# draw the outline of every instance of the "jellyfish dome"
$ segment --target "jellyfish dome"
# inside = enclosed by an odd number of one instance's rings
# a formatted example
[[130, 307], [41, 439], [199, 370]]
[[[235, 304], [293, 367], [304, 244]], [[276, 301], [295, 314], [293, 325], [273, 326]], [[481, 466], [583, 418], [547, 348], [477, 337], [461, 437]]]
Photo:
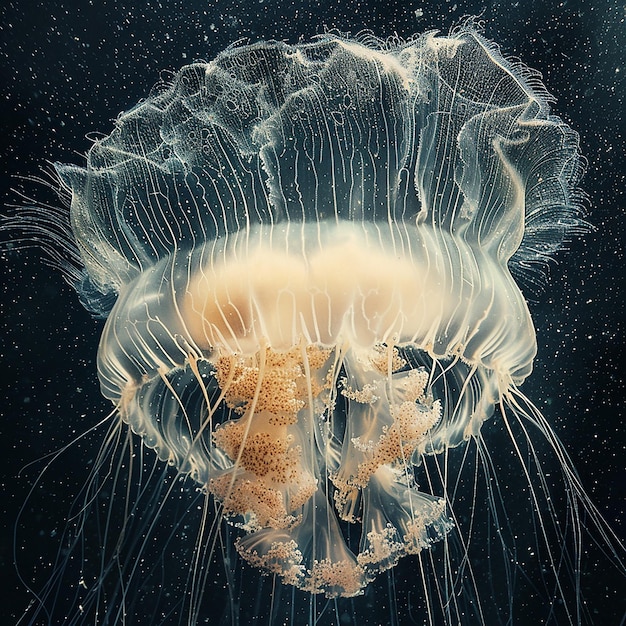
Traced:
[[58, 176], [71, 195], [71, 228], [84, 270], [76, 287], [86, 308], [107, 319], [99, 347], [98, 370], [102, 391], [144, 445], [192, 480], [219, 505], [222, 517], [239, 530], [236, 549], [247, 563], [307, 592], [334, 597], [359, 595], [378, 574], [395, 566], [402, 557], [430, 550], [453, 530], [456, 521], [444, 494], [417, 483], [414, 467], [478, 435], [483, 424], [530, 374], [536, 350], [535, 330], [517, 280], [537, 270], [581, 224], [575, 189], [580, 171], [577, 135], [549, 110], [549, 99], [535, 74], [507, 58], [468, 23], [444, 37], [432, 32], [400, 44], [328, 34], [297, 46], [274, 41], [230, 47], [210, 62], [190, 64], [117, 120], [113, 133], [92, 144], [85, 167], [56, 165]]

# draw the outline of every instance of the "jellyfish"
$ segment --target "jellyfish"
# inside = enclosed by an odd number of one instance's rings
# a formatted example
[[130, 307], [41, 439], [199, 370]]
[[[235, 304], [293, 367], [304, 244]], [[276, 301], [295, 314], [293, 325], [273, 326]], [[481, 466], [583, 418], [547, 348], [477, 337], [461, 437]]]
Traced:
[[[200, 600], [209, 581], [201, 562], [222, 553], [238, 560], [244, 577], [260, 571], [273, 585], [341, 612], [342, 602], [358, 602], [381, 575], [406, 561], [419, 563], [415, 571], [426, 599], [422, 611], [424, 623], [492, 623], [481, 608], [486, 594], [477, 587], [480, 565], [451, 560], [454, 548], [467, 558], [473, 534], [455, 506], [460, 480], [448, 459], [474, 445], [476, 465], [485, 475], [499, 544], [506, 544], [496, 464], [482, 437], [494, 417], [505, 423], [527, 482], [525, 496], [536, 511], [535, 526], [545, 565], [556, 581], [546, 590], [565, 624], [583, 622], [576, 556], [550, 546], [581, 529], [579, 506], [603, 529], [549, 423], [519, 389], [531, 372], [537, 349], [534, 326], [520, 286], [541, 280], [544, 266], [567, 240], [585, 230], [578, 185], [582, 169], [577, 134], [550, 111], [550, 98], [534, 72], [508, 59], [470, 21], [443, 37], [433, 31], [403, 42], [327, 34], [297, 45], [274, 41], [232, 46], [208, 63], [192, 63], [118, 119], [110, 135], [94, 140], [83, 166], [55, 164], [61, 194], [69, 198], [69, 233], [47, 226], [52, 242], [64, 241], [65, 270], [86, 309], [105, 321], [98, 352], [98, 375], [103, 395], [114, 404], [114, 429], [104, 446], [131, 440], [192, 486], [203, 503], [201, 540], [196, 543], [186, 623], [205, 621]], [[510, 424], [540, 430], [558, 461], [571, 502], [568, 524], [560, 526], [550, 502], [550, 491], [532, 446], [525, 454]], [[98, 583], [90, 597], [93, 614], [120, 621], [127, 588], [107, 604]], [[143, 537], [130, 537], [130, 523], [120, 531], [119, 547], [132, 540], [143, 560], [168, 496], [163, 497]], [[131, 578], [141, 575], [116, 552], [109, 568]], [[442, 580], [429, 580], [424, 563], [439, 561]], [[574, 602], [564, 590], [566, 577], [573, 578]], [[513, 602], [500, 621], [517, 619]], [[513, 564], [507, 570], [507, 584], [514, 589]], [[322, 622], [320, 613], [311, 613], [309, 623]]]

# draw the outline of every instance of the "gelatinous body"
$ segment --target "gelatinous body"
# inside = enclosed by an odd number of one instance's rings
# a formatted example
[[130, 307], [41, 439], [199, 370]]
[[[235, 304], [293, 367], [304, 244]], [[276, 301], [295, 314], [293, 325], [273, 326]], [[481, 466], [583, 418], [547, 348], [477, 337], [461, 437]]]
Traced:
[[[438, 489], [417, 483], [415, 468], [471, 439], [480, 441], [480, 428], [498, 404], [522, 412], [519, 386], [531, 372], [537, 346], [529, 310], [515, 279], [538, 268], [581, 224], [575, 189], [580, 172], [577, 135], [549, 111], [547, 95], [532, 72], [503, 58], [497, 49], [468, 25], [443, 38], [431, 33], [399, 45], [328, 35], [298, 46], [272, 42], [229, 48], [210, 63], [191, 64], [117, 121], [114, 131], [89, 149], [86, 167], [57, 166], [58, 176], [71, 194], [71, 223], [84, 271], [77, 287], [85, 306], [107, 319], [99, 349], [98, 369], [102, 390], [143, 444], [190, 478], [219, 505], [219, 514], [240, 529], [235, 548], [246, 562], [306, 592], [334, 597], [360, 595], [379, 572], [393, 568], [402, 557], [431, 550], [457, 532], [447, 477]], [[442, 614], [455, 613], [440, 592]], [[549, 433], [540, 415], [532, 417]]]

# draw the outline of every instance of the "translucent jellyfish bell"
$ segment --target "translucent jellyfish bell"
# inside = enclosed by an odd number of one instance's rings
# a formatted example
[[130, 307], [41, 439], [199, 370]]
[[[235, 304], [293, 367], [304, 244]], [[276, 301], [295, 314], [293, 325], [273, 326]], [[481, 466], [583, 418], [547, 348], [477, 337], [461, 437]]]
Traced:
[[[333, 598], [361, 595], [380, 572], [391, 569], [406, 555], [427, 554], [449, 541], [458, 526], [446, 460], [437, 465], [440, 480], [417, 481], [416, 467], [434, 462], [462, 443], [474, 440], [487, 477], [495, 471], [481, 441], [481, 426], [498, 405], [538, 427], [562, 464], [563, 480], [601, 530], [603, 520], [586, 498], [551, 427], [518, 389], [531, 372], [536, 350], [534, 325], [515, 277], [530, 280], [568, 237], [584, 229], [576, 189], [581, 170], [577, 135], [549, 110], [547, 94], [532, 71], [506, 59], [468, 23], [443, 38], [431, 32], [400, 45], [329, 35], [296, 46], [272, 41], [231, 47], [211, 62], [190, 65], [117, 120], [114, 131], [90, 147], [85, 167], [56, 165], [57, 174], [71, 197], [71, 227], [81, 268], [76, 288], [86, 307], [106, 320], [97, 358], [102, 391], [144, 445], [193, 481], [237, 532], [236, 549], [246, 563], [304, 591]], [[554, 577], [561, 573], [547, 533], [563, 538], [541, 470], [537, 489], [512, 433], [534, 506], [544, 494], [553, 527], [536, 513]], [[448, 584], [436, 585], [441, 613], [451, 623], [461, 622], [457, 580], [467, 569], [469, 538], [458, 532], [465, 552], [457, 570], [446, 560]], [[466, 602], [478, 623], [485, 623], [479, 598]], [[139, 574], [120, 565], [122, 585]], [[429, 600], [429, 621], [437, 624], [437, 611]], [[559, 582], [552, 596], [567, 602]], [[572, 503], [574, 528], [580, 532], [580, 519]], [[497, 497], [488, 497], [496, 519]]]

